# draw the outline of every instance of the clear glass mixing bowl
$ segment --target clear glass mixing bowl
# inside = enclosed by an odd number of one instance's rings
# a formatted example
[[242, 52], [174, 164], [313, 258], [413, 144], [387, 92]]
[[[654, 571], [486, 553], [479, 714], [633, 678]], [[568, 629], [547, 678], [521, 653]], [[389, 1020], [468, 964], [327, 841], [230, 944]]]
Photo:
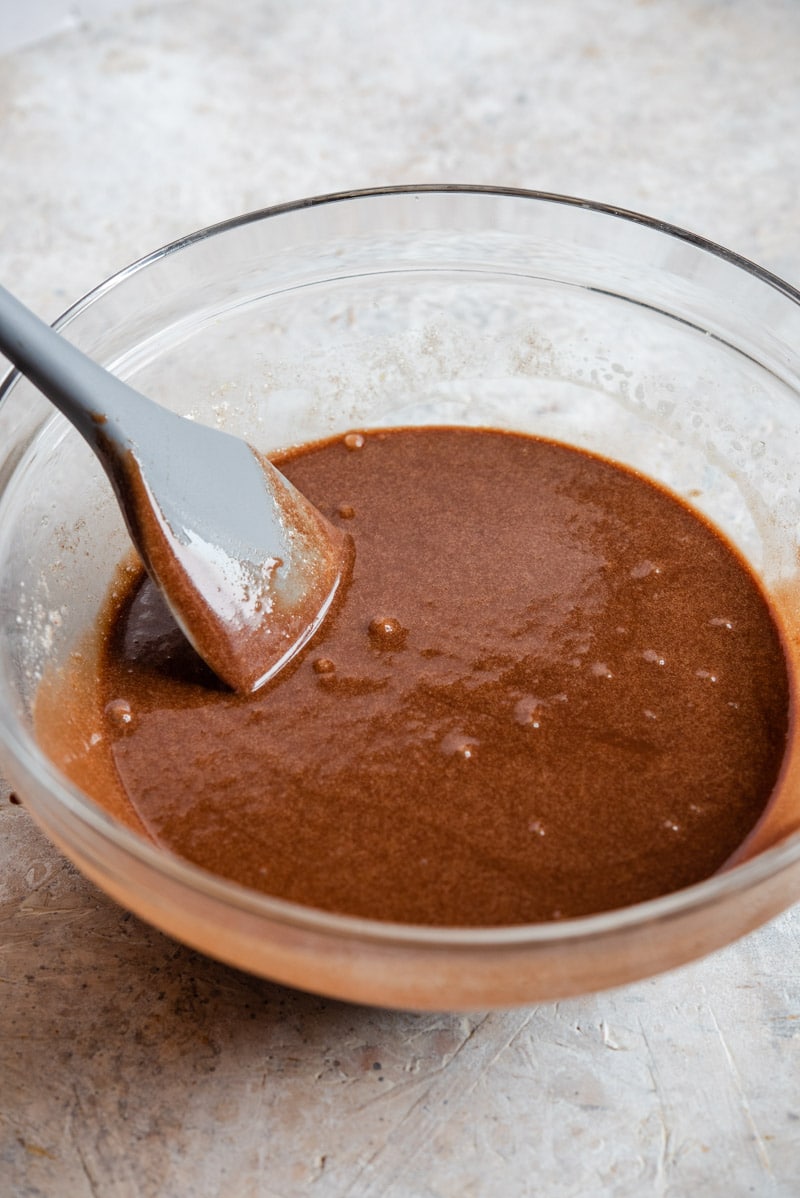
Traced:
[[[265, 452], [359, 427], [438, 423], [508, 428], [559, 439], [633, 466], [685, 497], [729, 536], [760, 576], [783, 626], [792, 675], [798, 677], [798, 535], [800, 516], [800, 294], [734, 254], [651, 219], [567, 197], [462, 186], [389, 189], [324, 197], [255, 213], [198, 233], [145, 258], [92, 292], [58, 322], [63, 333], [103, 364], [166, 405], [242, 435]], [[11, 377], [0, 394], [0, 727], [3, 769], [42, 828], [85, 873], [118, 901], [176, 938], [244, 969], [329, 995], [398, 1007], [455, 1009], [528, 1002], [624, 983], [711, 951], [770, 918], [800, 895], [800, 788], [794, 728], [776, 801], [735, 867], [698, 885], [654, 901], [592, 917], [532, 926], [472, 929], [420, 928], [342, 917], [271, 899], [217, 878], [158, 849], [71, 784], [36, 746], [31, 708], [44, 670], [66, 659], [93, 623], [128, 540], [104, 476], [80, 438], [25, 381]]]

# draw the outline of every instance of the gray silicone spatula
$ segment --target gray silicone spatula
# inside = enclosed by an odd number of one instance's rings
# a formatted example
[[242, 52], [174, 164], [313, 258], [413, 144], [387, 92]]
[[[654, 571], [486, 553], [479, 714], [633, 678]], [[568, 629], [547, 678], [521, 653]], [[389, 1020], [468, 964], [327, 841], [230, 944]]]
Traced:
[[241, 439], [177, 415], [146, 398], [93, 362], [0, 287], [0, 351], [69, 419], [95, 451], [111, 481], [134, 544], [189, 641], [218, 676], [237, 692], [252, 692], [268, 680], [306, 643], [323, 619], [349, 566], [350, 542], [263, 457]]

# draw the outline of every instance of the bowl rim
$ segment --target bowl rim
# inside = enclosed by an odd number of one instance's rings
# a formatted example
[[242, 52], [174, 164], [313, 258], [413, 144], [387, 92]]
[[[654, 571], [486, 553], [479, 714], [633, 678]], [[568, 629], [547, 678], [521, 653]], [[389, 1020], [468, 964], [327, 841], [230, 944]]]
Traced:
[[[21, 738], [15, 718], [0, 701], [0, 738], [25, 771], [41, 778], [54, 799], [102, 838], [149, 870], [202, 897], [234, 908], [241, 913], [312, 933], [391, 946], [435, 950], [520, 949], [593, 939], [606, 934], [666, 922], [683, 914], [702, 912], [725, 898], [773, 879], [800, 861], [800, 831], [746, 861], [691, 886], [633, 905], [569, 919], [515, 925], [435, 926], [388, 922], [330, 912], [268, 895], [223, 878], [181, 858], [118, 821], [56, 769], [25, 728]], [[345, 202], [395, 196], [462, 194], [529, 200], [589, 211], [646, 227], [652, 231], [689, 244], [748, 273], [800, 306], [800, 289], [738, 253], [676, 225], [618, 206], [551, 192], [513, 187], [450, 183], [382, 186], [327, 193], [260, 208], [207, 226], [165, 244], [111, 275], [66, 309], [52, 325], [59, 330], [132, 275], [192, 245], [230, 231], [288, 213]], [[0, 403], [7, 397], [21, 377], [12, 369], [0, 383]], [[51, 822], [43, 814], [45, 828]]]
[[209, 225], [165, 244], [111, 275], [65, 311], [54, 324], [56, 328], [128, 276], [162, 258], [216, 235], [266, 219], [290, 213], [353, 200], [417, 194], [453, 194], [478, 195], [538, 201], [618, 218], [687, 243], [744, 270], [800, 304], [800, 289], [750, 259], [707, 238], [672, 223], [619, 206], [560, 193], [515, 187], [452, 183], [425, 183], [420, 185], [404, 184], [379, 186], [320, 194], [256, 209]]

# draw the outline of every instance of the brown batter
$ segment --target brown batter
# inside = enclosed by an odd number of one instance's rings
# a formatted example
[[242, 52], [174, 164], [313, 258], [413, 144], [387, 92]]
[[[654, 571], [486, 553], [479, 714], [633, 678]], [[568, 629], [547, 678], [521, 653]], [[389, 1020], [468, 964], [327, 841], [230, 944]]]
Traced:
[[279, 463], [293, 483], [355, 540], [355, 566], [347, 594], [305, 653], [260, 692], [243, 698], [223, 689], [184, 642], [151, 584], [140, 576], [117, 605], [98, 682], [104, 714], [95, 784], [100, 801], [114, 771], [152, 838], [207, 869], [276, 896], [331, 910], [385, 920], [444, 925], [511, 924], [579, 915], [626, 905], [683, 887], [717, 871], [745, 839], [766, 807], [780, 768], [788, 726], [789, 686], [780, 639], [758, 586], [729, 546], [681, 503], [633, 473], [568, 447], [519, 435], [463, 429], [413, 429], [352, 435], [298, 451]]

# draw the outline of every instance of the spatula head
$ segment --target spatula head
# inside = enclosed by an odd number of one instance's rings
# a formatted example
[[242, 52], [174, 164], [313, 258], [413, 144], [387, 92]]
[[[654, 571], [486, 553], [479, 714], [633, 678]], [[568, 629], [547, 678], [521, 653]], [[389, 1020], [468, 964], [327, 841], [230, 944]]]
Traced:
[[240, 439], [178, 417], [173, 443], [143, 448], [135, 443], [117, 453], [113, 481], [133, 539], [152, 578], [160, 588], [178, 624], [201, 657], [234, 690], [245, 693], [259, 689], [307, 643], [325, 617], [349, 573], [352, 554], [351, 540], [320, 514], [269, 461]]

